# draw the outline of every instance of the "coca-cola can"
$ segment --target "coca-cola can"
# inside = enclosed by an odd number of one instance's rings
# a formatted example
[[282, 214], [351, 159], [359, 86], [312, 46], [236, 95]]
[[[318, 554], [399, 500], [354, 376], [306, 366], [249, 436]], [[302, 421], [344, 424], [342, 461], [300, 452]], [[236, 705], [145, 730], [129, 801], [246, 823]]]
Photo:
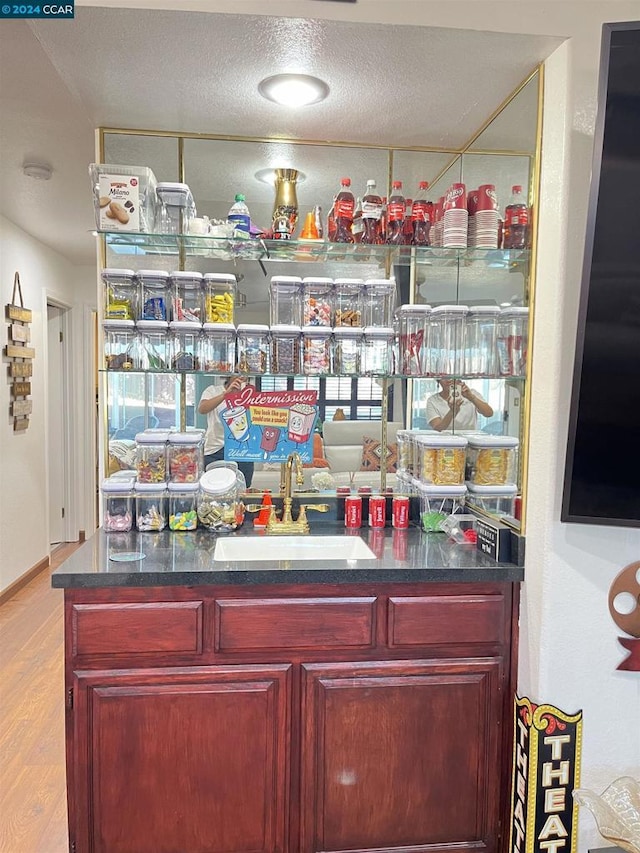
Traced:
[[407, 560], [408, 530], [394, 530], [392, 537], [392, 552], [395, 560], [403, 561]]
[[397, 495], [393, 497], [392, 506], [392, 524], [393, 528], [400, 529], [408, 528], [409, 524], [409, 496]]
[[382, 495], [372, 495], [369, 499], [369, 526], [372, 528], [384, 528], [386, 520], [386, 498]]
[[345, 528], [360, 528], [362, 524], [362, 498], [359, 496], [350, 496], [345, 498]]
[[381, 559], [384, 555], [385, 544], [386, 538], [384, 529], [375, 528], [370, 531], [368, 537], [368, 544], [378, 559]]

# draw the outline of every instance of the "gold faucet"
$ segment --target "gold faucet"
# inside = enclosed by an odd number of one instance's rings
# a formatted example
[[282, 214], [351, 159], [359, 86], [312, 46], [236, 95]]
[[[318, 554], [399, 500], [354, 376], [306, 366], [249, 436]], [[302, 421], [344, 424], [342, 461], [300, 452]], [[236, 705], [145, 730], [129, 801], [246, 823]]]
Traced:
[[297, 533], [308, 534], [310, 529], [306, 514], [308, 510], [326, 512], [330, 509], [328, 504], [305, 504], [301, 505], [297, 521], [292, 519], [292, 481], [294, 465], [296, 472], [296, 484], [302, 487], [304, 480], [302, 461], [298, 452], [292, 452], [281, 466], [280, 491], [283, 496], [283, 505], [282, 520], [278, 519], [275, 507], [272, 506], [266, 528], [266, 533], [273, 535], [284, 535]]

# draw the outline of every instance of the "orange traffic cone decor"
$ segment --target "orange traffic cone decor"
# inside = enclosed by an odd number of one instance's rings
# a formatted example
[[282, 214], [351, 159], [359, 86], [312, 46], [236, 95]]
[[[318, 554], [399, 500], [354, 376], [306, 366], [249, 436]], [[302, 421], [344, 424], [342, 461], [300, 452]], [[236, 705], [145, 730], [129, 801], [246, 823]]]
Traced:
[[263, 509], [260, 510], [253, 522], [255, 528], [265, 528], [268, 522], [270, 514], [270, 508], [272, 505], [271, 491], [266, 490], [262, 500]]

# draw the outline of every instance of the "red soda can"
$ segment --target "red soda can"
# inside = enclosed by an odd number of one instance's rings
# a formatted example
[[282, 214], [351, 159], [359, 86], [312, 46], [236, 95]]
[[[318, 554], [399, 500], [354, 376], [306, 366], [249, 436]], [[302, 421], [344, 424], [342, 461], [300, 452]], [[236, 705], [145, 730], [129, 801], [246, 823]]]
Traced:
[[384, 528], [386, 520], [386, 498], [382, 495], [372, 495], [369, 499], [369, 526], [373, 528]]
[[401, 529], [393, 532], [392, 539], [392, 552], [395, 560], [404, 561], [407, 559], [408, 530]]
[[368, 544], [378, 559], [382, 558], [384, 555], [384, 551], [386, 538], [384, 529], [374, 528], [368, 533]]
[[345, 498], [345, 528], [360, 528], [362, 523], [362, 498], [359, 496], [350, 496]]
[[393, 528], [400, 529], [408, 528], [409, 524], [409, 496], [397, 495], [393, 497], [392, 504], [392, 524]]

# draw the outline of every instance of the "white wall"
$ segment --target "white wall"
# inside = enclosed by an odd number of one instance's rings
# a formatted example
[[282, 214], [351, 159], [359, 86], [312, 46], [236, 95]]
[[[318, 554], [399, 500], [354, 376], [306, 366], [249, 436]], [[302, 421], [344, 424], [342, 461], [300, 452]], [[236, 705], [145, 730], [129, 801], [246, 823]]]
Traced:
[[6, 379], [0, 385], [0, 558], [0, 592], [49, 554], [46, 451], [46, 389], [47, 366], [46, 302], [48, 298], [70, 308], [70, 389], [72, 402], [70, 420], [74, 440], [70, 478], [72, 489], [69, 525], [75, 539], [80, 529], [90, 531], [91, 518], [87, 509], [86, 458], [90, 398], [86, 390], [90, 373], [84, 338], [84, 314], [95, 304], [96, 272], [94, 267], [75, 267], [60, 255], [27, 234], [4, 217], [0, 217], [0, 290], [2, 307], [11, 302], [14, 273], [19, 270], [25, 306], [33, 312], [31, 345], [36, 351], [32, 383], [33, 412], [28, 429], [20, 432], [13, 432], [13, 419], [9, 416], [10, 382]]

